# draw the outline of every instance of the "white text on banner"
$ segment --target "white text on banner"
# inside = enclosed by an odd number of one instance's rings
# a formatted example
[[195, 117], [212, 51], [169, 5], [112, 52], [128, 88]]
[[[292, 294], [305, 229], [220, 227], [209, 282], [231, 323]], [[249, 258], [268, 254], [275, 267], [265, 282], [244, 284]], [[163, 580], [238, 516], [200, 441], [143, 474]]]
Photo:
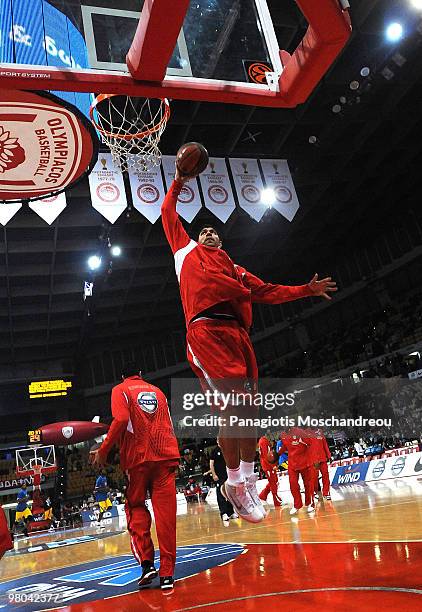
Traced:
[[[193, 220], [200, 210], [202, 206], [197, 180], [194, 178], [185, 184], [178, 198], [177, 211], [181, 217], [183, 217], [189, 224]], [[174, 178], [175, 170], [175, 156], [162, 156], [162, 162], [167, 190], [169, 189]]]
[[288, 221], [292, 221], [299, 207], [299, 203], [289, 168], [286, 160], [265, 159], [260, 161], [261, 166], [264, 176], [266, 187], [273, 189], [275, 200], [272, 207], [285, 217]]
[[240, 207], [244, 210], [256, 221], [260, 221], [268, 207], [261, 201], [261, 194], [263, 189], [263, 185], [257, 161], [256, 159], [252, 159], [230, 158], [229, 161], [235, 185]]
[[51, 225], [66, 207], [67, 203], [66, 200], [66, 196], [64, 192], [41, 200], [29, 202], [29, 207], [48, 224]]
[[129, 177], [133, 204], [134, 208], [147, 218], [151, 223], [155, 223], [160, 216], [161, 212], [161, 205], [164, 199], [165, 193], [160, 166], [141, 172], [137, 172], [129, 171]]
[[235, 204], [232, 190], [226, 164], [224, 158], [210, 158], [207, 168], [199, 177], [204, 198], [205, 206], [219, 219], [225, 223], [235, 209]]
[[127, 207], [127, 203], [125, 190], [122, 173], [113, 165], [111, 153], [100, 153], [97, 163], [89, 176], [89, 182], [92, 202], [92, 206], [111, 223], [114, 223]]

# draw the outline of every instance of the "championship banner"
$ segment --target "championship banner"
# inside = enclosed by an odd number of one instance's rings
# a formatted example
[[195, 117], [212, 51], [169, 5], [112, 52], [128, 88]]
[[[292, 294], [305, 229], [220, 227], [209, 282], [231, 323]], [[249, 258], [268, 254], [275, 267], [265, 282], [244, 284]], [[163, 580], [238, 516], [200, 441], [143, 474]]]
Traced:
[[67, 203], [66, 200], [66, 196], [64, 192], [44, 199], [43, 200], [33, 201], [29, 203], [29, 208], [31, 209], [47, 223], [51, 225], [66, 207]]
[[[196, 179], [192, 179], [187, 183], [185, 184], [178, 197], [177, 210], [178, 214], [189, 223], [193, 220], [200, 210], [202, 206], [202, 203], [197, 182]], [[167, 191], [169, 189], [174, 178], [175, 170], [175, 156], [162, 156], [162, 162]]]
[[224, 158], [210, 158], [207, 168], [199, 177], [206, 207], [219, 219], [225, 223], [235, 209], [235, 203], [226, 165]]
[[113, 165], [111, 153], [100, 153], [98, 160], [88, 178], [90, 187], [92, 206], [111, 223], [114, 223], [127, 207], [127, 203], [125, 190], [122, 173]]
[[165, 192], [161, 172], [160, 166], [149, 169], [150, 170], [136, 173], [131, 169], [128, 171], [133, 203], [134, 208], [147, 218], [151, 223], [155, 223], [160, 216], [161, 212], [161, 205], [165, 196]]
[[268, 207], [261, 202], [261, 194], [263, 189], [263, 185], [257, 161], [256, 159], [252, 159], [230, 158], [229, 161], [235, 185], [240, 207], [244, 210], [256, 221], [260, 221]]
[[288, 221], [292, 221], [299, 208], [299, 203], [287, 161], [285, 160], [263, 159], [260, 163], [264, 176], [266, 187], [274, 190], [275, 201], [271, 206], [285, 217]]
[[22, 206], [22, 203], [14, 203], [0, 202], [0, 224], [4, 226], [12, 219]]

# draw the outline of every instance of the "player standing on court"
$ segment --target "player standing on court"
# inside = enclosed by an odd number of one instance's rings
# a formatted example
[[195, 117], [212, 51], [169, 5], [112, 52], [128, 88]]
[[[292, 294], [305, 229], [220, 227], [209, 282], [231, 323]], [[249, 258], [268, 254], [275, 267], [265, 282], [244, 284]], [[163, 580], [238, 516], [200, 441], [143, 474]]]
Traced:
[[283, 445], [278, 452], [279, 455], [287, 451], [288, 453], [288, 473], [290, 490], [294, 500], [294, 506], [290, 511], [291, 515], [296, 514], [303, 505], [299, 482], [299, 477], [301, 475], [305, 491], [305, 502], [308, 512], [312, 512], [315, 510], [314, 503], [314, 474], [312, 440], [306, 432], [298, 428], [292, 428], [288, 434], [283, 434], [282, 439]]
[[27, 503], [29, 499], [29, 495], [27, 490], [27, 486], [25, 483], [21, 485], [21, 489], [18, 491], [17, 498], [17, 504], [15, 516], [15, 526], [17, 526], [22, 522], [24, 526], [24, 533], [27, 537], [28, 533], [27, 528], [27, 523], [30, 517], [32, 517], [32, 513]]
[[317, 429], [312, 436], [312, 446], [315, 475], [314, 486], [314, 491], [315, 495], [318, 495], [319, 472], [321, 472], [322, 482], [322, 494], [325, 499], [329, 500], [331, 499], [330, 492], [330, 482], [328, 470], [328, 463], [331, 459], [331, 454], [325, 437], [321, 429]]
[[266, 501], [269, 493], [272, 492], [274, 506], [279, 507], [283, 504], [278, 494], [278, 477], [277, 464], [271, 464], [268, 460], [268, 456], [271, 451], [272, 454], [272, 446], [268, 438], [264, 435], [260, 439], [258, 444], [261, 466], [268, 481], [266, 486], [259, 495], [259, 497], [262, 501]]
[[107, 435], [100, 448], [91, 452], [91, 460], [94, 465], [104, 465], [111, 448], [116, 444], [119, 449], [121, 467], [126, 473], [128, 480], [126, 495], [126, 516], [133, 554], [142, 567], [142, 575], [138, 582], [140, 587], [150, 584], [157, 575], [157, 571], [154, 565], [154, 547], [151, 537], [151, 516], [145, 502], [149, 491], [151, 497], [160, 551], [160, 585], [162, 589], [173, 589], [176, 554], [176, 501], [175, 470], [179, 463], [180, 456], [166, 398], [160, 389], [143, 380], [136, 363], [132, 362], [125, 365], [122, 374], [123, 382], [112, 388], [111, 405], [113, 420]]
[[[252, 322], [252, 302], [278, 304], [309, 296], [322, 296], [330, 300], [328, 292], [336, 291], [336, 284], [329, 277], [319, 281], [317, 275], [306, 285], [294, 287], [266, 283], [234, 263], [223, 249], [221, 240], [213, 227], [203, 227], [197, 241], [191, 240], [183, 227], [176, 210], [177, 200], [185, 182], [193, 177], [182, 175], [176, 165], [176, 176], [162, 204], [162, 221], [164, 230], [174, 256], [176, 273], [179, 281], [181, 298], [186, 320], [188, 357], [191, 367], [204, 385], [215, 385], [215, 380], [230, 379], [243, 381], [244, 386], [240, 391], [249, 391], [255, 387], [258, 375], [256, 359], [248, 333]], [[265, 518], [266, 512], [257, 494], [254, 461], [256, 446], [256, 434], [229, 436], [220, 429], [220, 443], [227, 466], [228, 479], [221, 490], [241, 517], [251, 522], [259, 522]]]
[[102, 523], [101, 522], [104, 514], [112, 505], [112, 504], [109, 498], [108, 485], [105, 470], [102, 469], [99, 475], [96, 480], [94, 492], [95, 496], [95, 499], [99, 506], [99, 514], [98, 523], [101, 527]]

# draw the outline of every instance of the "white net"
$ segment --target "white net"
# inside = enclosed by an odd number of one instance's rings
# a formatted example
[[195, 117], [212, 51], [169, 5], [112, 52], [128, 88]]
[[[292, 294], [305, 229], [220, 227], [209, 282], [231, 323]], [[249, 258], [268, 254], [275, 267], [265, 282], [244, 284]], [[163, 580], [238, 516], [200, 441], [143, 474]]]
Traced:
[[122, 171], [142, 172], [160, 164], [161, 160], [161, 153], [159, 147], [159, 142], [170, 115], [170, 109], [168, 100], [164, 99], [133, 98], [122, 95], [100, 95], [96, 100], [91, 110], [91, 118], [101, 137], [103, 143], [107, 145], [110, 149], [114, 165]]

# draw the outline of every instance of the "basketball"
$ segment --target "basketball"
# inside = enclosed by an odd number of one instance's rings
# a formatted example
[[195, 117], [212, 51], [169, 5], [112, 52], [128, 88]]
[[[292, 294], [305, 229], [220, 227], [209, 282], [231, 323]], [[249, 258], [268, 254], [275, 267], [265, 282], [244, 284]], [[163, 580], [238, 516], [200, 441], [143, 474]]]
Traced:
[[276, 464], [278, 460], [278, 455], [275, 451], [271, 450], [269, 450], [267, 455], [267, 459], [268, 463], [272, 464]]
[[176, 161], [176, 165], [180, 173], [184, 175], [184, 176], [195, 177], [205, 170], [208, 164], [209, 156], [207, 151], [202, 144], [195, 142], [190, 142], [181, 146], [177, 152]]

